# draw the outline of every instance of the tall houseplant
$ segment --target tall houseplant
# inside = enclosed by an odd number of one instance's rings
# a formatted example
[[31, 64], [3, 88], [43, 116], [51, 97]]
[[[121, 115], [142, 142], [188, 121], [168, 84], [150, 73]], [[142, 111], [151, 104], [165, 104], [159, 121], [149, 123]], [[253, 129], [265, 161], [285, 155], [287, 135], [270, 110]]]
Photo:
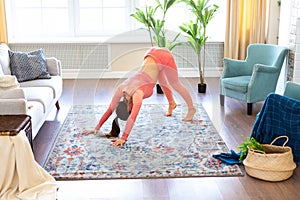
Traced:
[[[148, 30], [151, 42], [151, 45], [154, 46], [154, 42], [158, 47], [167, 47], [171, 52], [173, 48], [182, 43], [176, 41], [180, 34], [179, 32], [177, 35], [172, 39], [174, 40], [169, 40], [166, 35], [167, 34], [167, 30], [165, 28], [165, 20], [167, 12], [177, 1], [178, 0], [163, 0], [163, 3], [160, 2], [160, 0], [155, 0], [157, 5], [155, 7], [151, 6], [146, 6], [145, 11], [142, 10], [138, 8], [136, 8], [136, 12], [130, 15], [131, 16], [144, 25], [147, 29]], [[156, 17], [158, 9], [162, 12], [157, 14], [162, 17], [159, 18]]]
[[[214, 4], [213, 5], [209, 4], [209, 0], [181, 0], [189, 7], [190, 7], [192, 12], [195, 17], [195, 21], [191, 20], [189, 23], [185, 23], [179, 27], [183, 32], [187, 35], [188, 43], [192, 48], [197, 55], [197, 63], [199, 71], [200, 82], [198, 85], [198, 93], [206, 93], [205, 72], [206, 46], [205, 44], [208, 37], [206, 36], [207, 27], [210, 21], [214, 16], [215, 12], [220, 8]], [[201, 59], [201, 53], [203, 47], [204, 54], [202, 63]]]

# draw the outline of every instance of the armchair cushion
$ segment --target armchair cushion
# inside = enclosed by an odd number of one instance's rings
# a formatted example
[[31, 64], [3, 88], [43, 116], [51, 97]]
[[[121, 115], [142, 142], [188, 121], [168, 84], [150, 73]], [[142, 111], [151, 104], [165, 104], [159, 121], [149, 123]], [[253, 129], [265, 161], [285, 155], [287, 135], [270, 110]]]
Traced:
[[[246, 61], [244, 60], [237, 60], [225, 57], [223, 60], [224, 67], [222, 76], [225, 78], [226, 77], [234, 77], [244, 75], [251, 75], [252, 71], [252, 67], [248, 65]], [[231, 67], [228, 67], [229, 66]]]
[[46, 65], [46, 61], [44, 57], [43, 51], [44, 50], [41, 49], [27, 53], [23, 52], [14, 52], [10, 50], [8, 50], [9, 54], [10, 62], [11, 73], [16, 76], [19, 82], [20, 82], [37, 79], [51, 79], [50, 75], [47, 70]]
[[248, 85], [251, 78], [251, 76], [237, 76], [239, 77], [229, 78], [224, 78], [223, 81], [224, 87], [229, 89], [243, 93], [246, 93], [247, 91]]

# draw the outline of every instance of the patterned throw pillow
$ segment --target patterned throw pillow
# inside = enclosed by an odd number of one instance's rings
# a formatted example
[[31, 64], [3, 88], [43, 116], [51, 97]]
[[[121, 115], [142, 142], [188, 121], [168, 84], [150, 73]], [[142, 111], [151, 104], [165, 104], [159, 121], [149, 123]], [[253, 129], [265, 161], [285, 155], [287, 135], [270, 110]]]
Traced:
[[46, 63], [44, 56], [43, 50], [39, 49], [28, 53], [22, 52], [14, 52], [10, 50], [7, 51], [9, 51], [10, 63], [11, 73], [16, 76], [18, 81], [21, 82], [37, 79], [50, 79], [51, 77], [47, 70]]

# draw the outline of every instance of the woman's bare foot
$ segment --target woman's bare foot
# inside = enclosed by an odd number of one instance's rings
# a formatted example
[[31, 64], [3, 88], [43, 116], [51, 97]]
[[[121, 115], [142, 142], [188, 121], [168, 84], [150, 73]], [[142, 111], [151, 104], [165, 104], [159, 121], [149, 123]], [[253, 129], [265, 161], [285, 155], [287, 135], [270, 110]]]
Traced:
[[188, 111], [187, 116], [186, 114], [185, 119], [184, 117], [182, 121], [192, 121], [193, 117], [196, 112], [196, 109], [194, 108], [189, 108]]
[[166, 111], [165, 116], [172, 116], [172, 112], [177, 106], [178, 105], [174, 102], [170, 103], [169, 102], [169, 107], [167, 113]]

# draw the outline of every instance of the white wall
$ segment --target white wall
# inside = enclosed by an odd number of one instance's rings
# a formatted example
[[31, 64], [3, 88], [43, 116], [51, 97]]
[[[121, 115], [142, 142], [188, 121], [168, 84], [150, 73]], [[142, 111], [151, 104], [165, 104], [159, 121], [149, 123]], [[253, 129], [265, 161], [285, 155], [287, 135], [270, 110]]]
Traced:
[[287, 67], [283, 69], [280, 78], [280, 82], [284, 84], [286, 80], [290, 80], [296, 82], [300, 82], [300, 46], [299, 48], [300, 42], [300, 24], [297, 19], [300, 17], [300, 0], [282, 0], [281, 3], [280, 14], [279, 31], [279, 35], [278, 44], [289, 48], [289, 58]]
[[[296, 49], [295, 58], [294, 65], [295, 63], [294, 72], [294, 77], [293, 81], [299, 83], [300, 83], [300, 18], [297, 18], [296, 29], [296, 46], [295, 51]], [[300, 8], [299, 11], [300, 13]]]
[[269, 7], [270, 12], [269, 23], [268, 31], [267, 42], [265, 43], [272, 44], [278, 44], [279, 27], [280, 15], [280, 5], [279, 7], [277, 1], [270, 1], [270, 9]]

